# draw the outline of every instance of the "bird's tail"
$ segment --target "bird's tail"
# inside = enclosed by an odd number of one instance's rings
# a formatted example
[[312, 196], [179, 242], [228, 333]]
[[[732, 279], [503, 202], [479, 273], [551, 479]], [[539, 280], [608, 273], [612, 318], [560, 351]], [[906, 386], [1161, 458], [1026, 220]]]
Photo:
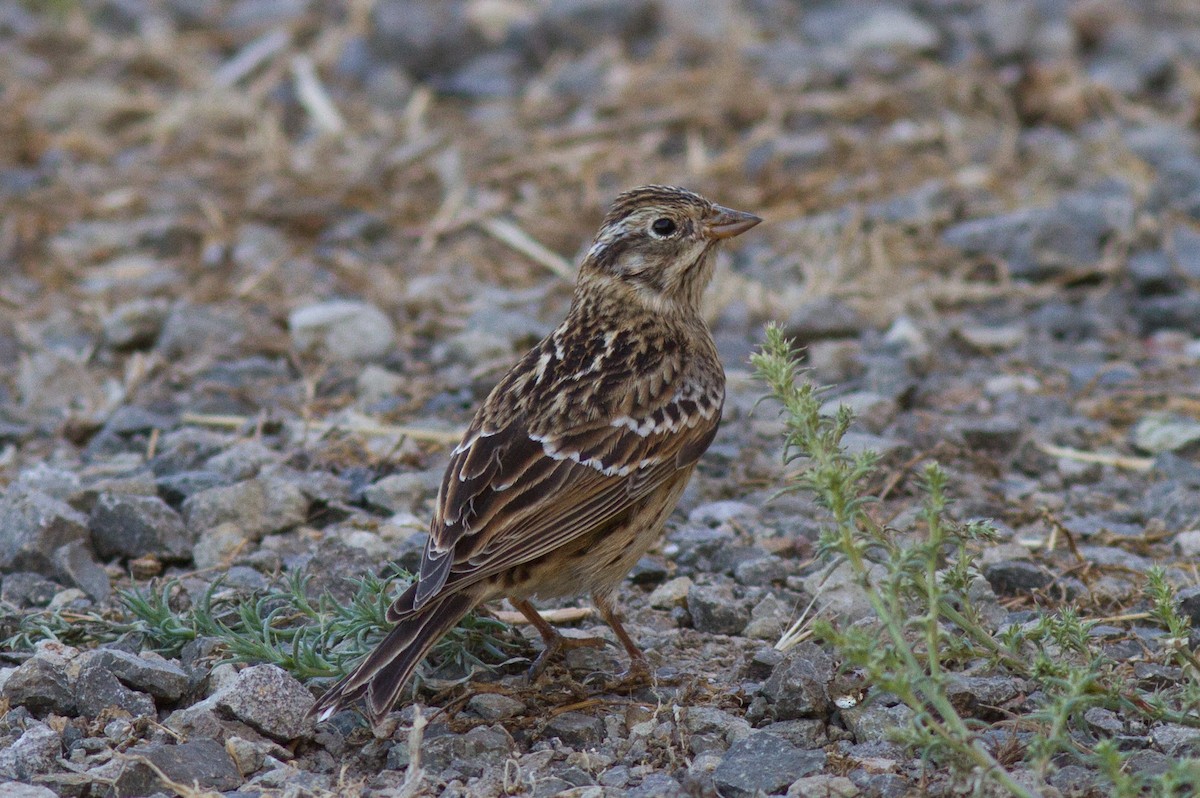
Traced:
[[376, 725], [394, 706], [410, 676], [432, 646], [478, 603], [478, 597], [468, 590], [450, 594], [411, 613], [394, 627], [380, 644], [350, 673], [324, 694], [308, 713], [320, 721], [349, 706], [361, 698], [365, 698], [365, 714]]

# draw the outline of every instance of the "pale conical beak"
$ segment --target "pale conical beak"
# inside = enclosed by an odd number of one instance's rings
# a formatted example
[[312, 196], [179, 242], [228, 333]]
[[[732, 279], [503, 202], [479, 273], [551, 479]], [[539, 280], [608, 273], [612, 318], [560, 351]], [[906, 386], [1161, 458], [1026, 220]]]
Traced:
[[708, 237], [720, 240], [734, 237], [750, 229], [760, 223], [762, 219], [756, 215], [719, 206], [715, 206], [713, 215], [708, 218], [706, 225], [706, 232]]

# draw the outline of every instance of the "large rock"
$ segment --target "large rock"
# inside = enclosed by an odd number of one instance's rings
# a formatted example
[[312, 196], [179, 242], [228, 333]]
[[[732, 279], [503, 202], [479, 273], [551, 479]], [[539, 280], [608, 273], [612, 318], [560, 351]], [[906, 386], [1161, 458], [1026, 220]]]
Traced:
[[328, 357], [340, 360], [373, 360], [389, 354], [395, 339], [395, 329], [389, 317], [377, 307], [358, 301], [332, 301], [307, 306], [293, 311], [289, 317], [289, 326], [294, 344], [301, 351], [319, 350]]
[[758, 732], [743, 739], [731, 746], [713, 773], [713, 780], [719, 794], [731, 798], [751, 798], [763, 794], [783, 793], [796, 780], [820, 771], [824, 767], [826, 756], [822, 750], [807, 751], [799, 749], [781, 737], [765, 732]]
[[293, 527], [306, 519], [310, 501], [299, 487], [282, 479], [261, 477], [226, 486], [220, 486], [199, 492], [186, 499], [182, 507], [184, 519], [189, 529], [196, 533], [211, 529], [223, 523], [237, 524], [250, 539], [259, 539], [269, 533]]
[[169, 703], [177, 701], [189, 687], [190, 679], [182, 668], [154, 654], [136, 655], [122, 650], [105, 648], [96, 650], [89, 655], [88, 659], [114, 674], [121, 682], [135, 690], [144, 692]]
[[236, 789], [244, 782], [232, 758], [222, 744], [212, 739], [196, 739], [176, 745], [154, 744], [130, 749], [113, 786], [117, 795], [149, 795], [170, 787], [162, 781], [159, 772], [173, 783], [195, 787], [201, 790], [228, 791]]
[[802, 642], [788, 651], [783, 661], [776, 665], [761, 691], [770, 703], [772, 717], [778, 721], [812, 717], [824, 717], [832, 708], [829, 692], [829, 685], [834, 675], [833, 661], [820, 647], [808, 642]]
[[1124, 235], [1132, 228], [1134, 209], [1133, 201], [1124, 187], [1110, 186], [1108, 190], [1098, 190], [1068, 194], [1049, 208], [1025, 208], [1006, 214], [963, 222], [949, 227], [944, 234], [945, 242], [974, 255], [986, 254], [1001, 258], [1007, 265], [1011, 276], [1021, 279], [1045, 279], [1067, 271], [1082, 269], [1094, 269], [1101, 259], [1105, 245], [1110, 239]]
[[238, 674], [236, 680], [214, 696], [216, 705], [257, 730], [273, 738], [286, 741], [298, 737], [313, 725], [305, 715], [315, 702], [311, 693], [292, 676], [277, 666], [263, 664], [244, 669]]
[[52, 554], [59, 548], [73, 542], [87, 541], [87, 519], [67, 503], [40, 491], [18, 485], [12, 487], [0, 500], [0, 571], [23, 570], [53, 576], [59, 573]]
[[98, 497], [88, 522], [94, 547], [101, 557], [135, 558], [150, 555], [166, 561], [180, 561], [188, 559], [191, 553], [191, 537], [178, 513], [156, 496], [104, 494]]
[[[27, 725], [18, 739], [10, 745], [0, 751], [0, 778], [29, 780], [38, 775], [46, 773], [55, 767], [55, 761], [61, 754], [61, 740], [60, 735], [44, 723], [33, 721]], [[9, 796], [13, 795], [4, 784], [0, 783], [0, 795]]]

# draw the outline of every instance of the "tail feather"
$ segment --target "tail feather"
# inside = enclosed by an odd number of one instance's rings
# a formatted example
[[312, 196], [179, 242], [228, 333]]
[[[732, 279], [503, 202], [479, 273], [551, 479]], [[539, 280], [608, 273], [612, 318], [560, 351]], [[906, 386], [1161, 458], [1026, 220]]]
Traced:
[[308, 713], [321, 721], [365, 697], [365, 712], [373, 724], [377, 724], [394, 706], [414, 670], [432, 646], [478, 603], [478, 596], [469, 591], [449, 595], [407, 615], [357, 667], [322, 696]]

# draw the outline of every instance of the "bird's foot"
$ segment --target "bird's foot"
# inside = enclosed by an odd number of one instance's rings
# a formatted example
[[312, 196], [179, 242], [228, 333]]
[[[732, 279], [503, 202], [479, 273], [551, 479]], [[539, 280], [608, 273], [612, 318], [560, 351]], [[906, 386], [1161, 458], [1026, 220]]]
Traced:
[[530, 667], [526, 675], [527, 681], [531, 684], [539, 678], [551, 660], [564, 652], [579, 648], [602, 648], [612, 644], [608, 640], [598, 637], [576, 638], [559, 634], [546, 642], [544, 649], [536, 658]]

